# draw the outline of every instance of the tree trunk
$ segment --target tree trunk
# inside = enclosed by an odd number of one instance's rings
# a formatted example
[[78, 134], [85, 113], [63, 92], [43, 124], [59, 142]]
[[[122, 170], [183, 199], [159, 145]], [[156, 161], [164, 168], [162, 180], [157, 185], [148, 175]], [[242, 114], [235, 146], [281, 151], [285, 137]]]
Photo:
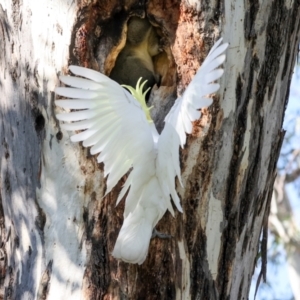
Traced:
[[[300, 2], [295, 0], [251, 1], [147, 1], [127, 0], [123, 1], [23, 0], [2, 0], [0, 7], [1, 20], [0, 85], [2, 98], [0, 104], [1, 125], [0, 129], [1, 151], [0, 173], [1, 179], [1, 268], [2, 298], [13, 299], [247, 299], [261, 233], [268, 216], [277, 160], [283, 136], [281, 127], [299, 40]], [[69, 63], [91, 67], [108, 75], [126, 41], [126, 23], [131, 16], [144, 17], [145, 13], [164, 41], [164, 51], [155, 61], [156, 70], [161, 76], [160, 87], [153, 89], [150, 99], [155, 105], [156, 126], [161, 127], [163, 118], [175, 99], [175, 94], [181, 94], [219, 35], [229, 44], [220, 91], [215, 97], [213, 107], [204, 111], [200, 121], [194, 123], [194, 130], [181, 154], [184, 188], [177, 187], [185, 213], [176, 213], [175, 219], [167, 212], [158, 225], [158, 230], [172, 235], [171, 239], [162, 240], [156, 238], [151, 241], [147, 260], [140, 266], [117, 261], [111, 255], [123, 218], [123, 203], [115, 209], [115, 203], [122, 181], [108, 197], [103, 198], [105, 188], [102, 167], [79, 145], [71, 143], [67, 132], [61, 131], [54, 114], [54, 89], [59, 83], [57, 74], [67, 72]]]

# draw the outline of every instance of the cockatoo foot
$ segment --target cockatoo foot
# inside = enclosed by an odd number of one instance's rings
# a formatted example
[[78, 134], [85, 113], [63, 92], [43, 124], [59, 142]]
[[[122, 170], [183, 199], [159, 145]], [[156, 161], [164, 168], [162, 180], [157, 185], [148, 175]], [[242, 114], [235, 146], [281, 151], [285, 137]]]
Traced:
[[162, 233], [158, 231], [154, 228], [152, 232], [151, 240], [152, 239], [156, 237], [163, 239], [168, 239], [173, 238], [173, 236], [168, 234]]

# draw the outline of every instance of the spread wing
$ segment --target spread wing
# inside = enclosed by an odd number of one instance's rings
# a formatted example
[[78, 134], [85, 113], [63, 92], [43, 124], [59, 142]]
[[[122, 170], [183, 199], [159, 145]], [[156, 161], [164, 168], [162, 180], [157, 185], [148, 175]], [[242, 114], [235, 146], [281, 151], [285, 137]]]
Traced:
[[[73, 122], [60, 125], [63, 129], [75, 131], [80, 130], [85, 130], [72, 136], [71, 139], [74, 142], [83, 142], [83, 147], [91, 147], [90, 151], [91, 155], [98, 154], [97, 160], [104, 163], [104, 175], [108, 177], [106, 194], [110, 192], [124, 174], [132, 167], [134, 167], [131, 173], [129, 182], [122, 191], [123, 196], [132, 182], [137, 186], [143, 183], [151, 170], [155, 173], [155, 166], [151, 158], [155, 156], [154, 144], [150, 127], [145, 115], [139, 103], [123, 88], [118, 84], [104, 75], [91, 69], [75, 66], [70, 66], [71, 73], [85, 78], [66, 76], [61, 76], [59, 80], [72, 87], [60, 87], [56, 88], [56, 93], [69, 99], [55, 101], [56, 105], [66, 109], [75, 109], [75, 111], [57, 114], [57, 118], [62, 121]], [[149, 172], [140, 172], [140, 166], [146, 166]]]
[[221, 77], [223, 73], [223, 69], [216, 69], [224, 62], [225, 58], [224, 52], [229, 44], [222, 44], [222, 39], [219, 39], [212, 48], [205, 60], [188, 86], [182, 96], [178, 98], [165, 119], [165, 126], [158, 142], [158, 152], [156, 164], [157, 173], [163, 191], [165, 195], [171, 195], [174, 202], [179, 211], [182, 211], [179, 199], [175, 189], [175, 182], [174, 178], [177, 176], [182, 186], [181, 173], [179, 162], [179, 146], [183, 147], [186, 142], [186, 133], [192, 133], [192, 122], [200, 118], [201, 114], [199, 109], [211, 105], [213, 99], [207, 95], [217, 92], [219, 88], [219, 84], [213, 82]]

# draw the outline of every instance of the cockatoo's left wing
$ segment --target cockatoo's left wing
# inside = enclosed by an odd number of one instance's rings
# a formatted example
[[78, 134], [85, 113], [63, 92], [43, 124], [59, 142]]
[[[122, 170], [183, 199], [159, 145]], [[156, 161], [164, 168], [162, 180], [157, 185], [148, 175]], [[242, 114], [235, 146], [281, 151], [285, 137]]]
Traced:
[[150, 126], [145, 114], [139, 102], [135, 100], [131, 94], [117, 83], [106, 76], [93, 70], [76, 66], [70, 66], [71, 72], [84, 78], [68, 76], [60, 76], [60, 80], [67, 85], [73, 87], [60, 87], [56, 88], [56, 94], [72, 99], [60, 100], [55, 101], [56, 105], [63, 108], [81, 110], [57, 114], [57, 119], [74, 123], [69, 123], [61, 124], [61, 127], [67, 130], [86, 130], [72, 136], [71, 141], [76, 142], [83, 141], [83, 147], [91, 147], [90, 152], [92, 155], [100, 153], [97, 158], [98, 162], [104, 162], [104, 176], [108, 175], [106, 194], [110, 192], [120, 179], [131, 167], [135, 167], [131, 175], [132, 181], [137, 185], [143, 181], [141, 174], [136, 174], [139, 166], [146, 166], [149, 174], [149, 157], [155, 156], [154, 144]]
[[186, 89], [183, 95], [177, 99], [171, 110], [165, 118], [165, 126], [159, 139], [158, 144], [158, 152], [156, 164], [157, 175], [163, 191], [165, 195], [171, 195], [174, 203], [180, 212], [182, 211], [177, 193], [176, 192], [174, 178], [177, 176], [182, 186], [179, 156], [179, 146], [183, 147], [186, 142], [186, 133], [191, 134], [193, 126], [192, 122], [200, 118], [201, 114], [199, 109], [211, 105], [212, 99], [209, 95], [216, 92], [219, 88], [219, 84], [213, 82], [221, 77], [223, 73], [223, 69], [216, 69], [224, 62], [225, 58], [224, 52], [229, 44], [222, 44], [222, 39], [219, 39], [212, 48], [198, 71]]

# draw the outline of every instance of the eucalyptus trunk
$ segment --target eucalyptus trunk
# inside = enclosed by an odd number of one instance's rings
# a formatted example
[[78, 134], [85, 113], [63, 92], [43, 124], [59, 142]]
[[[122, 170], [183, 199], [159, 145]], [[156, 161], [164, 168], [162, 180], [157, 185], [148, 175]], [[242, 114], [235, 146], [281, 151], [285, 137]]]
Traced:
[[[295, 0], [239, 1], [155, 1], [125, 0], [121, 1], [25, 0], [2, 0], [0, 6], [0, 125], [1, 248], [0, 275], [2, 298], [10, 299], [247, 299], [262, 230], [264, 235], [262, 251], [265, 255], [266, 226], [279, 152], [283, 138], [282, 123], [299, 40], [300, 2]], [[170, 239], [152, 238], [146, 262], [139, 266], [117, 261], [111, 255], [123, 218], [124, 203], [114, 207], [122, 182], [106, 197], [103, 167], [80, 145], [71, 143], [67, 132], [61, 130], [55, 117], [54, 88], [59, 85], [58, 74], [67, 74], [69, 64], [85, 66], [109, 75], [121, 50], [126, 42], [126, 24], [131, 16], [147, 17], [164, 41], [163, 52], [155, 60], [155, 67], [161, 78], [159, 87], [155, 85], [150, 96], [157, 127], [162, 128], [162, 120], [178, 95], [183, 92], [216, 39], [221, 35], [229, 44], [220, 91], [216, 94], [212, 107], [203, 111], [201, 119], [194, 123], [194, 130], [181, 154], [181, 165], [184, 188], [177, 186], [184, 212], [175, 214], [175, 219], [167, 212], [157, 226], [158, 231], [172, 235]]]

